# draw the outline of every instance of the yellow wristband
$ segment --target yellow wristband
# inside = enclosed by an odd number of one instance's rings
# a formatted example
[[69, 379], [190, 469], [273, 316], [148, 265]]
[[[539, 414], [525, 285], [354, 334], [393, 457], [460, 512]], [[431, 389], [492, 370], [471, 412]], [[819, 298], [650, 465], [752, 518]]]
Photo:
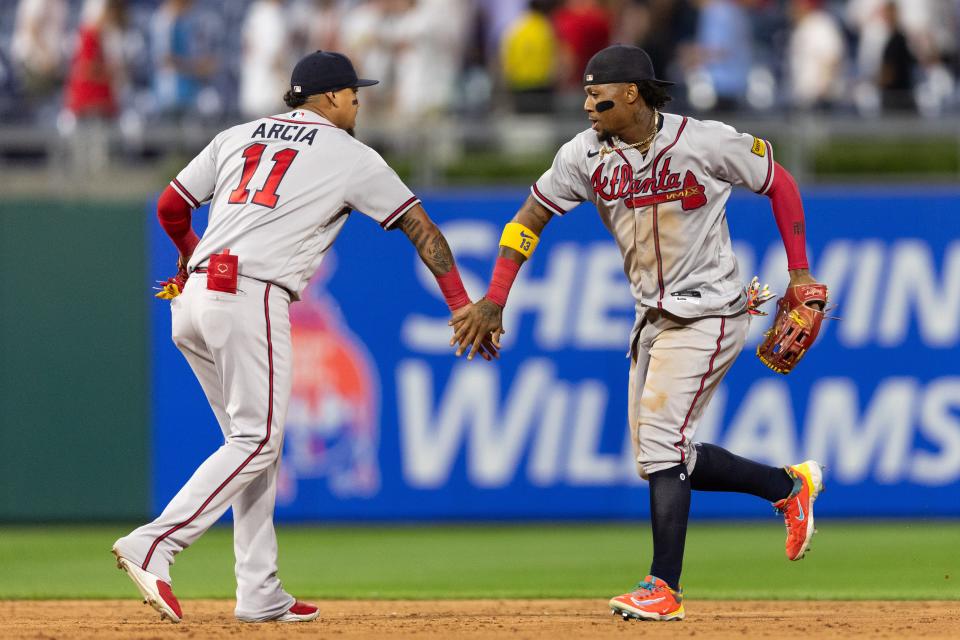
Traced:
[[506, 225], [503, 231], [500, 241], [500, 246], [511, 248], [528, 258], [532, 255], [539, 241], [538, 236], [525, 226], [519, 223], [511, 222]]

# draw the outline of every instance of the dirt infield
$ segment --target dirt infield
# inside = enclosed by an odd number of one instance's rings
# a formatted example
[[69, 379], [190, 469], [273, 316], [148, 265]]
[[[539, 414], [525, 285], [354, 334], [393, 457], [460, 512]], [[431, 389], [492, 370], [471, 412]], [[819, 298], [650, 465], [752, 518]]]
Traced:
[[314, 623], [248, 625], [234, 621], [231, 601], [184, 601], [184, 622], [178, 625], [160, 622], [153, 610], [135, 601], [0, 601], [0, 639], [94, 638], [101, 640], [116, 638], [151, 640], [165, 638], [294, 638], [298, 637], [353, 638], [409, 637], [428, 638], [627, 638], [656, 630], [656, 638], [853, 638], [960, 638], [960, 602], [838, 602], [712, 601], [688, 602], [686, 622], [644, 623], [613, 618], [602, 600], [479, 600], [457, 601], [321, 601], [322, 618]]

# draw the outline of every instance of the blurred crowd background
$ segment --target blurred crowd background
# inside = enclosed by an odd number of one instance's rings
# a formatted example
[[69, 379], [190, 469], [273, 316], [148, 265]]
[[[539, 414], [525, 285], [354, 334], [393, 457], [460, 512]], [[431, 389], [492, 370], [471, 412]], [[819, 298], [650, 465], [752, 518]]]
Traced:
[[[889, 122], [954, 122], [960, 111], [960, 0], [4, 0], [0, 5], [0, 163], [15, 167], [59, 165], [61, 175], [100, 175], [119, 160], [127, 167], [155, 164], [158, 158], [192, 154], [226, 124], [285, 110], [281, 101], [295, 60], [316, 49], [340, 50], [351, 56], [363, 76], [382, 79], [381, 85], [362, 91], [361, 135], [377, 146], [417, 164], [422, 182], [436, 182], [437, 171], [478, 145], [497, 153], [526, 153], [545, 150], [583, 126], [581, 72], [592, 54], [611, 43], [634, 43], [649, 50], [660, 77], [677, 82], [671, 109], [708, 117], [776, 122], [814, 119]], [[880, 131], [903, 126], [874, 124]]]

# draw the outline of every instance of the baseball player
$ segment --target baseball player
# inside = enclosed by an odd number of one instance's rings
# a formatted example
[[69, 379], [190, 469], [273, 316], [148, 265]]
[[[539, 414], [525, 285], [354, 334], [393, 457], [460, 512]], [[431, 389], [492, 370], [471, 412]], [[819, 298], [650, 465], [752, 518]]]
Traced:
[[592, 126], [562, 146], [549, 169], [533, 184], [530, 196], [504, 230], [488, 293], [480, 302], [452, 318], [457, 356], [467, 351], [470, 359], [490, 333], [499, 345], [504, 305], [519, 267], [531, 256], [547, 223], [587, 200], [595, 204], [601, 220], [618, 244], [636, 304], [636, 319], [630, 339], [629, 428], [640, 475], [649, 480], [653, 550], [651, 571], [631, 592], [610, 600], [611, 609], [629, 619], [672, 620], [684, 618], [680, 581], [691, 490], [742, 492], [768, 499], [784, 515], [787, 531], [786, 552], [790, 561], [803, 557], [814, 533], [812, 506], [822, 488], [822, 469], [815, 460], [779, 469], [747, 460], [709, 443], [693, 443], [697, 424], [715, 390], [743, 347], [749, 324], [747, 293], [741, 281], [726, 222], [726, 202], [734, 184], [768, 196], [787, 252], [791, 289], [805, 287], [824, 292], [817, 304], [825, 304], [825, 289], [810, 276], [805, 251], [804, 215], [798, 189], [790, 174], [774, 160], [770, 142], [736, 131], [727, 125], [660, 112], [669, 99], [666, 89], [671, 83], [656, 79], [649, 56], [637, 46], [614, 45], [595, 54], [584, 71], [585, 109]]
[[[171, 299], [173, 340], [196, 374], [224, 434], [224, 444], [206, 460], [154, 521], [117, 540], [113, 547], [120, 568], [126, 571], [146, 600], [165, 618], [178, 623], [183, 612], [171, 589], [170, 567], [176, 555], [194, 542], [232, 506], [237, 586], [236, 617], [243, 621], [311, 621], [320, 615], [317, 606], [298, 601], [284, 590], [277, 576], [277, 547], [273, 516], [286, 410], [291, 390], [291, 332], [288, 306], [299, 297], [352, 212], [358, 209], [387, 229], [402, 229], [436, 278], [451, 311], [470, 305], [447, 241], [421, 207], [420, 202], [376, 152], [352, 137], [358, 106], [357, 89], [378, 81], [359, 79], [350, 61], [343, 54], [319, 51], [299, 60], [292, 73], [291, 88], [284, 98], [291, 112], [247, 122], [222, 132], [178, 174], [158, 200], [158, 219], [179, 250], [179, 272], [164, 285], [158, 297]], [[191, 229], [191, 210], [209, 201], [209, 226], [200, 240]]]

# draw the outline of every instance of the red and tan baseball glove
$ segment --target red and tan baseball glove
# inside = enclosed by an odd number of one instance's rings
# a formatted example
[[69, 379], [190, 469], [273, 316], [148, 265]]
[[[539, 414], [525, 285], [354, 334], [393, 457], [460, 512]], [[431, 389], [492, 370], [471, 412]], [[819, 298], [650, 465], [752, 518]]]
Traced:
[[757, 347], [757, 355], [763, 364], [778, 373], [789, 374], [816, 340], [823, 320], [828, 297], [827, 285], [816, 283], [790, 286], [783, 297], [778, 300], [777, 310], [771, 329], [766, 332], [764, 341]]

